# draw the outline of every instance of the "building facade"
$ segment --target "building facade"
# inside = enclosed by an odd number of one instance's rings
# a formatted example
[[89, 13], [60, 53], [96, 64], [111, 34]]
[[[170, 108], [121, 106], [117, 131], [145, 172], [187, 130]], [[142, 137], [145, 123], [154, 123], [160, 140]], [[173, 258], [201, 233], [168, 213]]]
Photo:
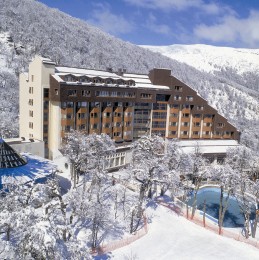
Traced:
[[114, 73], [111, 69], [105, 71], [56, 66], [51, 60], [40, 57], [36, 57], [30, 64], [28, 73], [20, 75], [20, 137], [39, 139], [45, 141], [47, 154], [50, 158], [54, 157], [67, 133], [72, 129], [81, 130], [87, 134], [96, 133], [106, 133], [118, 144], [128, 143], [144, 135], [158, 134], [165, 138], [192, 139], [198, 140], [207, 139], [226, 139], [239, 140], [239, 131], [232, 125], [191, 88], [171, 75], [171, 71], [167, 69], [152, 69], [148, 75], [127, 73], [123, 70]]

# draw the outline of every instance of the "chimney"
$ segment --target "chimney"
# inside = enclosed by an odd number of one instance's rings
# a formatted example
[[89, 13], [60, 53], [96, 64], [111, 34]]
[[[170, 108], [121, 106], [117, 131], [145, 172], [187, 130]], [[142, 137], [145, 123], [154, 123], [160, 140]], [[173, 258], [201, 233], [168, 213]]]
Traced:
[[123, 75], [126, 71], [126, 69], [119, 68], [117, 74], [117, 75], [122, 76], [123, 76]]

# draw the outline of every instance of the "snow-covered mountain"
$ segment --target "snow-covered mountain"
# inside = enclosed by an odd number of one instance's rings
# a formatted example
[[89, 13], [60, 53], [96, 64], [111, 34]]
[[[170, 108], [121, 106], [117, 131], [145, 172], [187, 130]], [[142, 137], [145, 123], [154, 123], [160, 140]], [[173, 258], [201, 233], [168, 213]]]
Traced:
[[183, 62], [200, 70], [207, 72], [213, 72], [231, 68], [241, 75], [248, 72], [255, 72], [259, 73], [259, 49], [248, 49], [225, 47], [219, 47], [207, 45], [199, 44], [193, 45], [181, 45], [159, 46], [142, 46], [153, 51], [158, 52], [166, 56], [179, 61]]
[[[248, 50], [225, 48], [215, 50], [210, 46], [179, 46], [172, 47], [172, 52], [168, 46], [168, 57], [164, 57], [166, 47], [161, 48], [151, 47], [152, 51], [118, 39], [88, 24], [84, 21], [74, 18], [56, 9], [50, 8], [43, 4], [33, 0], [0, 0], [1, 11], [0, 16], [0, 32], [2, 36], [0, 43], [0, 135], [3, 131], [5, 135], [13, 136], [18, 134], [18, 78], [19, 72], [26, 70], [30, 60], [37, 54], [49, 57], [58, 64], [88, 68], [105, 69], [109, 67], [115, 69], [124, 68], [129, 72], [146, 73], [153, 68], [168, 68], [172, 70], [172, 74], [193, 88], [215, 108], [241, 131], [246, 143], [259, 149], [259, 136], [258, 132], [259, 124], [259, 106], [258, 91], [259, 87], [258, 62], [256, 58], [259, 50]], [[241, 61], [243, 57], [248, 57], [246, 61]], [[218, 59], [212, 55], [218, 55]]]
[[[189, 65], [201, 71], [218, 75], [223, 76], [224, 72], [228, 72], [230, 74], [235, 74], [236, 78], [243, 83], [245, 87], [259, 91], [259, 49], [232, 48], [230, 47], [219, 47], [207, 45], [197, 44], [195, 45], [181, 45], [159, 46], [141, 46], [143, 47], [178, 61]], [[250, 78], [254, 75], [254, 83], [250, 82]]]

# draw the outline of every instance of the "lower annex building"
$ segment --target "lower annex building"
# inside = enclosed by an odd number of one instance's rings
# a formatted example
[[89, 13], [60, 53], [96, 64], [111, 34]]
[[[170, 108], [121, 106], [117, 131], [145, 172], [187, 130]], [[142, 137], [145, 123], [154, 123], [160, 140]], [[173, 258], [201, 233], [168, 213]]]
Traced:
[[194, 140], [215, 139], [239, 140], [240, 132], [213, 108], [193, 89], [171, 75], [171, 71], [167, 69], [152, 69], [148, 75], [127, 73], [124, 69], [114, 73], [110, 68], [106, 71], [57, 66], [49, 59], [36, 56], [29, 66], [29, 72], [20, 74], [20, 137], [40, 140], [45, 142], [46, 157], [54, 158], [60, 147], [63, 139], [71, 129], [83, 130], [86, 134], [97, 133], [106, 133], [117, 143], [122, 144], [129, 143], [143, 135], [158, 134], [165, 138], [176, 138], [185, 140], [190, 139]]

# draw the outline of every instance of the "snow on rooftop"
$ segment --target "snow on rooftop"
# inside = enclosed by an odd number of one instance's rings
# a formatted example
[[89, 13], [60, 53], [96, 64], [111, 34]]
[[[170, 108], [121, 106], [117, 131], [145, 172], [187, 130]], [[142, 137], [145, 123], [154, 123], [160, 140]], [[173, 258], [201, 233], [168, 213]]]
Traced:
[[122, 78], [119, 76], [115, 73], [104, 71], [97, 70], [85, 69], [78, 68], [64, 67], [56, 67], [56, 72], [61, 73], [79, 74], [84, 75], [96, 77], [96, 76], [105, 77], [118, 78]]
[[239, 145], [237, 141], [235, 140], [182, 140], [177, 143], [182, 147], [191, 146], [198, 146], [196, 145], [203, 146], [235, 146]]
[[123, 75], [124, 77], [135, 78], [149, 79], [148, 75], [142, 74], [127, 73], [124, 73]]
[[143, 88], [158, 89], [163, 89], [167, 90], [171, 89], [167, 86], [157, 85], [141, 83], [135, 83], [137, 84], [133, 87], [139, 88]]
[[43, 158], [26, 153], [21, 154], [25, 159], [28, 163], [22, 166], [10, 168], [1, 168], [0, 171], [0, 188], [3, 184], [14, 183], [12, 182], [25, 183], [33, 180], [45, 178], [50, 175], [54, 173], [56, 168], [55, 164], [51, 161]]
[[239, 146], [239, 143], [235, 140], [188, 140], [184, 141], [179, 141], [178, 143], [184, 152], [189, 153], [194, 153], [196, 148], [198, 147], [201, 153], [205, 154], [216, 153], [222, 154], [226, 153], [229, 148], [231, 148]]
[[55, 74], [51, 76], [57, 81], [60, 82], [64, 82], [64, 81], [60, 76], [60, 75]]

